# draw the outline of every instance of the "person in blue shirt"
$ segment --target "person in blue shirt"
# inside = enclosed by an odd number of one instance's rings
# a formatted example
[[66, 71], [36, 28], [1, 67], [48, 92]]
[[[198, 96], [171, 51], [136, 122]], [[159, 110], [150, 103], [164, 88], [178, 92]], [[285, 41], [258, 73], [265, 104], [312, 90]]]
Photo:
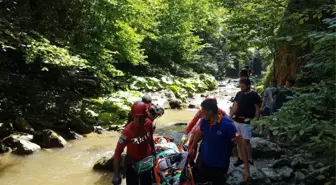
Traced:
[[241, 136], [237, 131], [235, 126], [230, 118], [226, 116], [224, 117], [218, 114], [218, 109], [217, 105], [214, 101], [210, 100], [204, 100], [201, 105], [202, 109], [202, 113], [204, 117], [201, 121], [200, 126], [200, 130], [196, 135], [190, 151], [191, 155], [195, 154], [197, 150], [198, 143], [202, 140], [199, 156], [199, 164], [195, 166], [197, 174], [196, 181], [199, 183], [212, 183], [212, 185], [221, 185], [225, 184], [226, 178], [226, 174], [228, 170], [233, 147], [235, 142], [242, 152], [242, 156], [244, 163], [243, 179], [245, 183], [249, 176], [249, 167], [248, 158], [247, 154], [246, 147]]

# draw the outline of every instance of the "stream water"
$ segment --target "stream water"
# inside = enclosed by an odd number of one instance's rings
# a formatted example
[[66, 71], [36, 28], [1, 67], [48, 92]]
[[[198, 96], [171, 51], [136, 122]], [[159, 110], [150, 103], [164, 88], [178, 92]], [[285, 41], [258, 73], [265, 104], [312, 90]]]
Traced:
[[[33, 155], [22, 157], [10, 154], [0, 155], [0, 185], [69, 185], [73, 184], [86, 185], [111, 185], [111, 173], [96, 172], [92, 170], [93, 164], [102, 157], [107, 156], [112, 156], [116, 144], [120, 134], [116, 132], [107, 132], [101, 135], [95, 134], [91, 134], [82, 140], [70, 141], [68, 147], [61, 149], [43, 150]], [[184, 126], [174, 126], [174, 123], [186, 123], [190, 121], [196, 112], [196, 109], [185, 109], [183, 110], [166, 110], [165, 114], [157, 120], [157, 132], [161, 134], [172, 134], [179, 138]], [[233, 83], [226, 81], [219, 89], [206, 93], [217, 96], [219, 107], [228, 112], [231, 105], [229, 100], [238, 90]], [[199, 94], [194, 99], [190, 100], [198, 106], [203, 99]]]

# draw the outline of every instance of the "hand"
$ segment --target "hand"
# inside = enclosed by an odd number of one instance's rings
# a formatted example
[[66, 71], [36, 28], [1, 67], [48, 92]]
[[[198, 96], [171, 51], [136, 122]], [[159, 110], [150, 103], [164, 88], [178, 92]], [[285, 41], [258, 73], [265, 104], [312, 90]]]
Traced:
[[182, 138], [181, 139], [181, 143], [184, 144], [187, 142], [188, 138], [187, 134], [183, 134]]
[[247, 182], [249, 177], [249, 171], [248, 170], [244, 170], [243, 173], [243, 182]]
[[120, 174], [114, 174], [113, 178], [112, 179], [112, 184], [115, 185], [120, 185], [121, 183], [121, 178]]

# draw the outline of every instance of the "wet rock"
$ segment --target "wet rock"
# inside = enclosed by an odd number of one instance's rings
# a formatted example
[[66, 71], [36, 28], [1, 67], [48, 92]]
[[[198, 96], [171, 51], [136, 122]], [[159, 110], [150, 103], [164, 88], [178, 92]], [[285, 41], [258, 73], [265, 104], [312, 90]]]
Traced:
[[104, 127], [98, 126], [94, 126], [93, 129], [94, 127], [94, 132], [100, 134], [104, 134], [102, 133], [106, 132], [106, 129], [102, 128]]
[[41, 147], [38, 145], [29, 141], [23, 140], [17, 140], [16, 145], [17, 145], [16, 148], [17, 148], [15, 152], [16, 154], [21, 155], [27, 155], [32, 154], [41, 150]]
[[256, 137], [251, 139], [251, 143], [253, 150], [253, 157], [256, 158], [279, 158], [283, 152], [283, 150], [276, 144], [259, 137]]
[[21, 132], [16, 132], [12, 133], [9, 137], [10, 137], [17, 140], [23, 140], [32, 141], [34, 137], [33, 135]]
[[10, 147], [9, 149], [7, 146], [2, 143], [0, 143], [0, 154], [5, 153], [10, 151]]
[[24, 118], [20, 117], [16, 119], [13, 125], [14, 129], [21, 132], [34, 133], [34, 129], [32, 127]]
[[123, 128], [122, 127], [121, 125], [112, 125], [107, 129], [110, 131], [120, 131], [118, 130]]
[[178, 122], [179, 123], [175, 123], [172, 125], [177, 126], [184, 126], [188, 125], [188, 123]]
[[[113, 157], [104, 157], [100, 159], [94, 164], [93, 169], [96, 170], [101, 170], [113, 172], [114, 171], [113, 166]], [[121, 171], [123, 171], [125, 162], [125, 159], [126, 155], [124, 154], [122, 154], [120, 164]]]
[[196, 104], [191, 103], [187, 106], [189, 107], [187, 108], [194, 109], [196, 108]]
[[[269, 178], [259, 169], [254, 166], [250, 166], [250, 176], [249, 180], [246, 184], [247, 185], [256, 185], [260, 184], [265, 185], [271, 185], [271, 182]], [[226, 182], [226, 185], [239, 185], [244, 184], [246, 183], [243, 183], [242, 172], [243, 174], [243, 169], [239, 167], [240, 168], [235, 168], [228, 172], [228, 178]]]
[[178, 99], [170, 99], [168, 100], [170, 108], [173, 109], [181, 109], [182, 105], [182, 101]]
[[295, 182], [297, 183], [301, 182], [305, 179], [305, 175], [301, 172], [297, 172], [299, 171], [295, 172]]
[[201, 94], [200, 97], [205, 97], [207, 95]]
[[276, 182], [281, 181], [285, 181], [289, 180], [293, 173], [293, 169], [287, 166], [283, 166], [283, 167], [275, 169], [271, 168], [262, 168], [262, 171], [271, 181]]
[[59, 135], [55, 132], [49, 129], [46, 129], [42, 131], [42, 137], [41, 146], [45, 148], [61, 148], [65, 147], [67, 143], [63, 137]]
[[72, 130], [80, 134], [87, 134], [91, 132], [92, 130], [93, 129], [86, 124], [79, 118], [78, 117], [74, 117], [70, 123], [70, 126]]
[[71, 136], [68, 138], [72, 139], [77, 140], [83, 139], [83, 136], [73, 131], [70, 131]]
[[68, 129], [60, 131], [60, 133], [57, 129], [57, 131], [65, 140], [78, 140], [83, 139], [83, 136], [79, 134], [74, 131], [73, 131], [68, 128]]
[[41, 150], [41, 147], [38, 145], [29, 141], [22, 139], [17, 139], [11, 136], [9, 136], [2, 140], [2, 143], [9, 147], [13, 149], [16, 154], [21, 155], [26, 155], [31, 154], [40, 150]]
[[164, 95], [169, 99], [175, 99], [175, 95], [170, 89], [166, 89], [168, 90], [163, 91]]
[[286, 166], [290, 167], [291, 165], [290, 161], [286, 158], [281, 158], [283, 159], [279, 159], [274, 162], [272, 166], [273, 168], [277, 168], [281, 167]]
[[11, 133], [14, 129], [11, 123], [0, 123], [0, 139], [2, 139], [10, 135]]

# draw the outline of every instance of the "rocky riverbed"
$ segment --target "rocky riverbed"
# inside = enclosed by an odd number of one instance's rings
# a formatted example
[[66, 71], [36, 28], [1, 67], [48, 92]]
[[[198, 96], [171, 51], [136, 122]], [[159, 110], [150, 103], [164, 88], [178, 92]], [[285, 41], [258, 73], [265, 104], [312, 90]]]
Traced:
[[[90, 127], [80, 119], [75, 118], [64, 128], [34, 130], [27, 121], [19, 117], [16, 121], [10, 124], [0, 124], [0, 170], [1, 184], [16, 185], [25, 184], [29, 185], [44, 184], [52, 185], [69, 184], [90, 184], [109, 185], [111, 178], [111, 157], [119, 135], [116, 131], [122, 129], [118, 125], [107, 127], [97, 126]], [[255, 161], [255, 165], [251, 167], [251, 177], [248, 184], [254, 185], [261, 184], [284, 184], [330, 185], [334, 179], [330, 178], [335, 174], [335, 164], [321, 164], [308, 154], [302, 153], [296, 155], [290, 154], [290, 149], [261, 137], [255, 137], [252, 141]], [[236, 86], [237, 80], [228, 80], [219, 83], [219, 88], [215, 90], [189, 98], [187, 103], [183, 103], [170, 92], [163, 92], [149, 93], [155, 102], [167, 109], [165, 115], [157, 120], [157, 134], [171, 136], [177, 140], [181, 137], [183, 129], [189, 120], [193, 117], [205, 95], [215, 95], [218, 100], [219, 107], [229, 112], [232, 97], [238, 90]], [[228, 173], [227, 185], [242, 184], [241, 174], [243, 166], [234, 168], [232, 165]], [[96, 169], [105, 169], [105, 172], [97, 172], [92, 170], [93, 166]], [[232, 157], [233, 162], [236, 157]]]

